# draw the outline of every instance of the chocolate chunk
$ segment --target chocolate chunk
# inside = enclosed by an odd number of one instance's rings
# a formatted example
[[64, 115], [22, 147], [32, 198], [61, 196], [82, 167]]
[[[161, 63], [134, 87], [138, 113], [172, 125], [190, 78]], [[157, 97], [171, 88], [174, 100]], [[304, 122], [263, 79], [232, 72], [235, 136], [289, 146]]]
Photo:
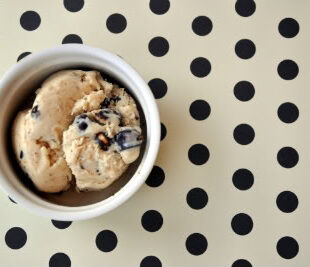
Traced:
[[81, 82], [84, 82], [86, 79], [86, 75], [87, 74], [83, 73], [80, 78]]
[[20, 159], [22, 159], [24, 154], [23, 153], [22, 149], [20, 152]]
[[111, 110], [112, 109], [105, 108], [103, 109], [102, 109], [98, 112], [95, 113], [95, 117], [93, 119], [95, 122], [101, 125], [106, 125], [104, 124], [108, 121], [118, 120], [118, 124], [119, 123], [121, 119], [121, 115], [119, 112]]
[[82, 118], [83, 119], [87, 118], [87, 115], [86, 114], [82, 114], [77, 118]]
[[98, 124], [103, 126], [106, 124], [102, 122], [95, 118], [94, 117], [93, 121]]
[[120, 100], [121, 100], [121, 98], [117, 96], [113, 97], [107, 98], [105, 98], [103, 102], [100, 105], [101, 108], [107, 108], [112, 104], [114, 104]]
[[108, 119], [108, 116], [106, 114], [110, 113], [106, 111], [105, 113], [102, 109], [101, 111], [98, 112], [94, 115], [101, 119], [105, 119], [104, 120]]
[[117, 133], [114, 137], [114, 141], [118, 146], [120, 151], [121, 151], [135, 147], [140, 146], [142, 143], [143, 136], [136, 130], [134, 129], [127, 129]]
[[122, 99], [118, 96], [115, 96], [110, 98], [110, 102], [116, 103], [117, 102], [121, 100]]
[[111, 140], [107, 135], [102, 132], [100, 132], [96, 134], [95, 139], [96, 143], [99, 145], [102, 150], [107, 151], [109, 147], [111, 144]]
[[100, 108], [108, 108], [108, 107], [110, 103], [109, 99], [107, 98], [106, 97], [102, 103], [101, 101]]
[[121, 114], [119, 112], [106, 108], [105, 108], [101, 110], [94, 115], [97, 116], [99, 118], [106, 120], [109, 118], [113, 117], [114, 115], [118, 117], [119, 119], [121, 118]]
[[79, 129], [82, 131], [86, 130], [88, 126], [87, 120], [91, 120], [90, 119], [86, 114], [82, 114], [78, 116], [77, 116], [75, 120], [76, 124], [77, 124]]
[[120, 117], [121, 117], [121, 114], [119, 112], [115, 111], [113, 111], [114, 114]]
[[31, 111], [31, 117], [34, 118], [38, 118], [40, 115], [40, 111], [38, 109], [38, 105], [37, 105], [33, 107]]
[[114, 96], [116, 97], [112, 97], [112, 99], [115, 103], [116, 102], [120, 100], [122, 99], [118, 96]]
[[78, 126], [80, 130], [84, 131], [85, 130], [87, 129], [88, 125], [86, 122], [82, 121], [83, 122], [80, 122]]

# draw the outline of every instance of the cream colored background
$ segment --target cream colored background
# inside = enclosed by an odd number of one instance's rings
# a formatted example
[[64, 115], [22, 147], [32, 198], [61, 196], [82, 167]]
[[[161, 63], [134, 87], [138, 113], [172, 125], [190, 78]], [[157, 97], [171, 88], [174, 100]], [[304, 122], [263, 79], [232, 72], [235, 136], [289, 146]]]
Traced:
[[[168, 93], [164, 98], [157, 100], [162, 122], [167, 126], [167, 137], [162, 141], [157, 164], [164, 169], [166, 176], [164, 184], [157, 188], [151, 188], [145, 185], [133, 198], [113, 212], [92, 220], [73, 223], [68, 229], [60, 230], [54, 227], [48, 219], [37, 217], [10, 202], [5, 194], [0, 195], [0, 266], [48, 266], [49, 257], [57, 252], [65, 252], [70, 258], [73, 266], [138, 266], [145, 256], [156, 255], [164, 266], [230, 266], [237, 258], [245, 258], [255, 266], [308, 266], [310, 246], [309, 225], [310, 212], [309, 173], [310, 152], [309, 121], [310, 107], [307, 100], [310, 96], [308, 70], [310, 66], [309, 42], [310, 38], [310, 0], [256, 0], [256, 11], [252, 17], [244, 18], [236, 14], [233, 0], [198, 0], [194, 1], [171, 0], [170, 10], [166, 14], [159, 16], [150, 12], [148, 0], [85, 0], [84, 8], [80, 12], [71, 13], [66, 10], [61, 0], [1, 0], [0, 5], [0, 74], [4, 73], [16, 60], [21, 53], [27, 51], [35, 52], [43, 48], [59, 44], [67, 34], [75, 33], [82, 37], [84, 43], [112, 51], [120, 55], [137, 69], [147, 81], [159, 77], [168, 83]], [[286, 235], [292, 236], [299, 242], [299, 253], [293, 260], [286, 260], [277, 255], [276, 246], [278, 239]], [[194, 256], [188, 253], [185, 247], [186, 236], [194, 232], [202, 232], [208, 239], [208, 249], [202, 256]], [[253, 188], [243, 192], [236, 189], [231, 182], [232, 172], [241, 167], [250, 168], [255, 178]], [[21, 226], [27, 233], [27, 243], [21, 250], [8, 249], [4, 241], [5, 231], [14, 226]], [[96, 248], [95, 241], [97, 233], [105, 229], [112, 229], [118, 236], [118, 246], [110, 253], [103, 253]], [[295, 147], [299, 153], [300, 161], [294, 169], [284, 169], [277, 163], [276, 156], [279, 149], [287, 145]], [[275, 202], [278, 193], [288, 189], [298, 195], [299, 205], [296, 211], [290, 214], [281, 213]], [[232, 230], [230, 224], [232, 217], [238, 212], [245, 212], [252, 217], [254, 224], [252, 232], [245, 236], [236, 235]], [[159, 210], [165, 220], [159, 232], [151, 233], [143, 229], [140, 222], [142, 214], [149, 209]], [[186, 194], [192, 187], [204, 188], [210, 197], [207, 206], [201, 210], [193, 210], [186, 204]], [[277, 118], [277, 107], [286, 100], [295, 103], [301, 114], [295, 123], [287, 126]], [[187, 153], [190, 146], [196, 143], [204, 143], [210, 149], [210, 159], [205, 165], [195, 166], [188, 161]], [[238, 145], [232, 138], [233, 129], [240, 123], [248, 123], [254, 128], [256, 136], [253, 142], [247, 146]], [[204, 99], [211, 105], [211, 115], [206, 121], [194, 121], [188, 112], [190, 103], [197, 99]], [[288, 82], [279, 78], [276, 68], [279, 62], [287, 58], [295, 60], [299, 67], [299, 74], [296, 79]], [[242, 103], [233, 96], [233, 87], [239, 80], [250, 80], [255, 86], [255, 96], [251, 101]], [[256, 54], [251, 60], [242, 60], [235, 55], [234, 44], [241, 38], [251, 39], [256, 44]], [[213, 66], [210, 75], [201, 79], [194, 77], [189, 68], [191, 60], [200, 56], [208, 58]], [[295, 38], [285, 39], [278, 32], [278, 24], [285, 16], [294, 18], [299, 22], [300, 32]], [[192, 19], [200, 15], [206, 15], [213, 21], [213, 30], [209, 35], [202, 37], [195, 35], [191, 28]], [[41, 26], [33, 32], [25, 31], [19, 24], [21, 13], [32, 9], [41, 15]], [[148, 43], [154, 36], [163, 36], [169, 41], [170, 47], [168, 54], [160, 58], [153, 57], [148, 50]], [[121, 13], [127, 18], [127, 28], [122, 34], [111, 34], [105, 26], [107, 17], [114, 13]]]

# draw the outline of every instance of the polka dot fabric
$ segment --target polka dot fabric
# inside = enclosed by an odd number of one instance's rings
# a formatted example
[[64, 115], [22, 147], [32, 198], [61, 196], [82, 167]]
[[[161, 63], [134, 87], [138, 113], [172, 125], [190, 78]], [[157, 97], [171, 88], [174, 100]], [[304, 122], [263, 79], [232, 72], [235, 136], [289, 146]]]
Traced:
[[122, 57], [137, 69], [149, 86], [158, 105], [161, 117], [161, 140], [158, 158], [144, 185], [130, 200], [112, 212], [91, 220], [71, 222], [47, 219], [35, 216], [23, 209], [14, 196], [0, 195], [1, 224], [0, 235], [3, 241], [0, 247], [0, 266], [47, 266], [51, 267], [112, 266], [160, 267], [165, 266], [216, 266], [249, 267], [260, 266], [308, 266], [310, 244], [307, 222], [310, 218], [309, 167], [310, 157], [308, 151], [310, 145], [308, 120], [310, 95], [308, 70], [310, 65], [307, 59], [310, 39], [308, 32], [310, 2], [275, 0], [194, 1], [150, 0], [141, 1], [73, 0], [46, 1], [43, 6], [38, 0], [17, 1], [12, 0], [0, 2], [1, 43], [0, 56], [0, 77], [12, 65], [25, 59], [43, 48], [70, 43], [79, 43], [107, 49]]

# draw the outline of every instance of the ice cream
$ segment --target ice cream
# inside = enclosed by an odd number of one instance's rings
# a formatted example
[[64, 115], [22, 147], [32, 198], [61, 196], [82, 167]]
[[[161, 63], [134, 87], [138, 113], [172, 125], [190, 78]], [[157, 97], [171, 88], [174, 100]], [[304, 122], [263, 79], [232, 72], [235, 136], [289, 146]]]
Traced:
[[105, 188], [121, 176], [131, 162], [136, 160], [139, 154], [142, 141], [139, 114], [134, 100], [124, 89], [104, 80], [98, 71], [64, 70], [51, 75], [36, 92], [36, 97], [31, 109], [19, 112], [13, 123], [12, 132], [13, 147], [21, 167], [28, 175], [38, 189], [45, 192], [59, 192], [69, 188], [72, 180], [75, 179], [77, 189], [81, 191], [86, 190], [97, 190]]

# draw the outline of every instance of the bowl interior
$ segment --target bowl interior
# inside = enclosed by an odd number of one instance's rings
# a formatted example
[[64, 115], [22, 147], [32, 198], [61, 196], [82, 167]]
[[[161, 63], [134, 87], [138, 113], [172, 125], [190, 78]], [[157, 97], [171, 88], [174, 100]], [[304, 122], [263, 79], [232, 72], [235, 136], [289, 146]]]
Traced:
[[113, 195], [121, 189], [133, 176], [136, 172], [142, 160], [145, 149], [145, 144], [142, 145], [139, 158], [133, 163], [129, 167], [120, 178], [107, 188], [99, 191], [77, 192], [72, 185], [68, 191], [57, 193], [44, 193], [37, 190], [30, 179], [27, 176], [21, 169], [17, 161], [12, 148], [11, 135], [11, 129], [12, 123], [18, 111], [22, 110], [27, 105], [34, 99], [34, 92], [48, 76], [57, 71], [67, 69], [96, 70], [100, 71], [103, 77], [109, 81], [117, 84], [125, 88], [128, 93], [135, 99], [140, 114], [142, 131], [144, 136], [146, 137], [147, 131], [144, 112], [133, 90], [120, 79], [99, 66], [91, 63], [73, 64], [61, 64], [48, 68], [41, 69], [41, 71], [35, 72], [30, 75], [28, 74], [22, 82], [17, 82], [12, 89], [15, 93], [13, 97], [14, 100], [7, 111], [7, 119], [9, 123], [7, 124], [5, 129], [6, 135], [6, 152], [9, 158], [9, 162], [14, 173], [24, 187], [40, 198], [54, 204], [72, 207], [76, 207], [88, 205], [102, 201]]

